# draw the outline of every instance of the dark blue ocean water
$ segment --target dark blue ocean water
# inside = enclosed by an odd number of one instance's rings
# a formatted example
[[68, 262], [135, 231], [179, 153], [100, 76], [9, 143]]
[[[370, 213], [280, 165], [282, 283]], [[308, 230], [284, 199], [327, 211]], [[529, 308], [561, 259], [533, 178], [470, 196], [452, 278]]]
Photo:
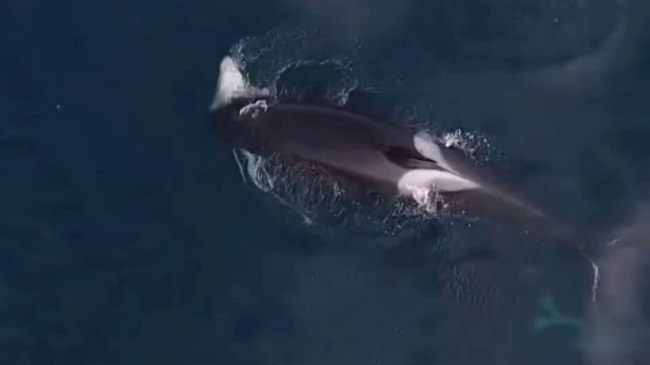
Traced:
[[[583, 262], [535, 251], [468, 269], [449, 268], [425, 253], [428, 237], [391, 249], [356, 242], [351, 236], [315, 237], [305, 227], [272, 209], [242, 181], [229, 149], [215, 138], [207, 117], [221, 58], [243, 37], [261, 37], [275, 27], [289, 22], [323, 26], [341, 43], [354, 34], [364, 39], [360, 65], [380, 85], [399, 78], [402, 88], [385, 88], [406, 100], [419, 94], [432, 101], [417, 104], [446, 128], [463, 127], [484, 132], [514, 160], [540, 160], [561, 172], [530, 182], [530, 191], [581, 223], [618, 224], [630, 215], [635, 201], [644, 199], [650, 135], [647, 101], [649, 73], [644, 5], [626, 11], [631, 29], [612, 63], [599, 60], [576, 67], [604, 69], [603, 76], [571, 79], [542, 75], [553, 87], [542, 92], [506, 75], [532, 66], [557, 65], [590, 52], [615, 31], [615, 18], [607, 10], [608, 2], [593, 0], [593, 8], [549, 10], [530, 0], [525, 7], [507, 1], [403, 2], [409, 6], [376, 5], [377, 14], [368, 14], [369, 5], [352, 1], [335, 6], [319, 1], [210, 0], [204, 1], [115, 2], [8, 0], [0, 4], [2, 51], [0, 55], [0, 188], [0, 364], [484, 364], [583, 364], [579, 327], [568, 326], [537, 332], [531, 328], [545, 293], [550, 293], [564, 314], [584, 319], [589, 279]], [[545, 30], [563, 21], [575, 21], [573, 34]], [[569, 15], [580, 9], [584, 17], [576, 20]], [[463, 240], [473, 232], [455, 233]], [[433, 228], [430, 240], [441, 238]]]

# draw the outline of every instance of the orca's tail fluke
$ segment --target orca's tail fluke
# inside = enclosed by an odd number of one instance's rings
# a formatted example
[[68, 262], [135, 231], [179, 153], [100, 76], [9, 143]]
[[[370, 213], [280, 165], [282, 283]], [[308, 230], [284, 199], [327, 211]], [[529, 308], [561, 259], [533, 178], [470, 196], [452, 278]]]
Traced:
[[596, 298], [587, 306], [588, 324], [584, 338], [586, 343], [586, 358], [591, 365], [616, 365], [625, 363], [644, 364], [650, 363], [650, 351], [647, 345], [650, 340], [650, 330], [647, 309], [650, 304], [650, 296], [647, 295], [650, 283], [647, 279], [650, 273], [650, 207], [643, 203], [634, 216], [615, 232], [615, 240], [610, 242], [596, 261], [602, 272]]
[[[566, 230], [562, 235], [558, 235], [556, 240], [551, 240], [556, 249], [565, 254], [571, 255], [589, 264], [592, 274], [591, 292], [592, 294], [592, 302], [596, 301], [601, 290], [602, 275], [607, 273], [607, 270], [601, 270], [601, 266], [605, 263], [612, 257], [616, 257], [621, 252], [625, 252], [638, 249], [632, 246], [641, 245], [646, 245], [645, 240], [648, 236], [648, 230], [645, 226], [645, 221], [641, 225], [637, 223], [615, 229], [610, 228], [602, 229], [578, 230]], [[645, 219], [650, 215], [646, 214]]]

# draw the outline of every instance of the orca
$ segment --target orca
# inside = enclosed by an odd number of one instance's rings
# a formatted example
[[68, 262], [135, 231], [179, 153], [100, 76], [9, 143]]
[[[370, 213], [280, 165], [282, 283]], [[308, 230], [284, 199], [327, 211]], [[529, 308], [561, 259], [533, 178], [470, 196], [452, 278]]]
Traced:
[[211, 123], [215, 123], [222, 136], [232, 148], [242, 149], [260, 156], [281, 155], [318, 164], [330, 172], [356, 184], [362, 191], [382, 194], [391, 199], [409, 199], [420, 203], [431, 194], [436, 194], [453, 208], [484, 219], [512, 223], [526, 231], [539, 231], [559, 237], [567, 237], [568, 230], [540, 208], [526, 201], [493, 172], [486, 168], [480, 167], [459, 148], [442, 143], [428, 134], [390, 122], [335, 106], [281, 100], [268, 90], [251, 86], [236, 61], [229, 55], [221, 60], [215, 96], [211, 108]]

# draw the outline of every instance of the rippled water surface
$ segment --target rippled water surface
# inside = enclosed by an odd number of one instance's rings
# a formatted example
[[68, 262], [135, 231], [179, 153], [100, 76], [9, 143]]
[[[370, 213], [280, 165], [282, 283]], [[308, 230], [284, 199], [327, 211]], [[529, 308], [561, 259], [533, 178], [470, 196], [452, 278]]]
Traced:
[[[120, 2], [9, 0], [0, 4], [3, 51], [0, 55], [0, 187], [0, 364], [410, 364], [646, 364], [650, 362], [648, 325], [647, 213], [650, 72], [647, 22], [650, 6], [641, 0], [488, 0], [480, 2], [461, 0], [239, 0]], [[547, 249], [536, 238], [486, 224], [444, 224], [396, 209], [366, 209], [377, 202], [330, 201], [332, 210], [322, 220], [308, 218], [242, 179], [232, 151], [216, 137], [208, 115], [220, 60], [228, 53], [238, 59], [253, 82], [291, 94], [319, 84], [334, 103], [360, 102], [366, 111], [396, 116], [406, 124], [458, 137], [480, 150], [482, 162], [499, 164], [531, 198], [541, 202], [563, 220], [608, 238], [620, 236], [626, 245], [608, 249], [589, 260]], [[456, 251], [483, 245], [507, 247], [499, 256], [458, 265], [451, 259]], [[287, 180], [280, 193], [310, 207], [321, 201]], [[350, 99], [350, 90], [372, 91], [377, 99]], [[598, 267], [598, 291], [593, 291], [593, 264]]]

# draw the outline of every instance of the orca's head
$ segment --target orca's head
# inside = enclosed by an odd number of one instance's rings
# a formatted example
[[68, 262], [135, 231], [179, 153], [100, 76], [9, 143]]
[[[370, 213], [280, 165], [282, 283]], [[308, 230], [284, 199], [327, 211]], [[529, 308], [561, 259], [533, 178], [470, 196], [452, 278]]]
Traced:
[[240, 65], [231, 56], [225, 56], [220, 63], [218, 80], [214, 97], [210, 109], [210, 116], [209, 121], [211, 128], [223, 137], [230, 143], [237, 145], [241, 144], [241, 140], [245, 138], [246, 131], [240, 111], [245, 106], [259, 100], [269, 99], [271, 93], [266, 89], [259, 89], [251, 86], [242, 72]]

